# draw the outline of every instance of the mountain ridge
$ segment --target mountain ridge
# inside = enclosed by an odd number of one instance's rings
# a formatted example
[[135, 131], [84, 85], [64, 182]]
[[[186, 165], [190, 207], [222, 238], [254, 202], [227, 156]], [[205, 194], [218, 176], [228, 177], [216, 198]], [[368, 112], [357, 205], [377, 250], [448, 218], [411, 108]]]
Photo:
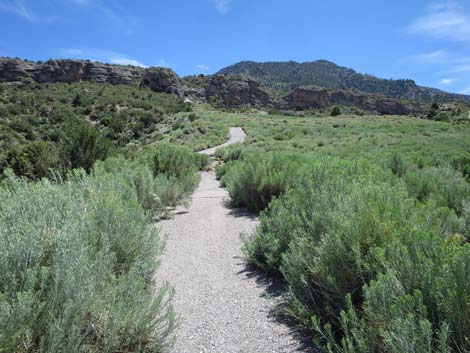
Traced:
[[455, 101], [470, 102], [470, 96], [447, 92], [435, 88], [420, 86], [412, 79], [384, 79], [368, 74], [362, 74], [350, 68], [338, 65], [328, 60], [318, 60], [309, 62], [283, 61], [256, 62], [252, 61], [242, 61], [219, 70], [216, 74], [246, 74], [260, 81], [267, 86], [285, 93], [303, 86], [316, 86], [329, 89], [338, 89], [342, 90], [353, 89], [367, 93], [382, 94], [389, 98], [415, 100], [427, 103], [438, 102], [451, 102]]
[[[264, 85], [261, 81], [246, 73], [203, 75], [180, 77], [171, 69], [158, 67], [147, 68], [109, 64], [84, 60], [62, 59], [37, 62], [8, 58], [0, 58], [0, 81], [7, 82], [12, 85], [19, 86], [32, 82], [36, 84], [65, 82], [70, 83], [85, 81], [106, 84], [148, 87], [155, 92], [173, 94], [184, 100], [206, 102], [221, 108], [235, 108], [248, 107], [274, 109], [281, 111], [318, 109], [325, 110], [335, 105], [344, 106], [381, 114], [404, 115], [422, 113], [427, 109], [422, 101], [407, 99], [397, 99], [381, 93], [368, 93], [347, 85], [340, 88], [327, 88], [316, 85], [302, 85], [298, 82], [290, 89], [284, 91]], [[332, 63], [324, 61], [319, 64], [330, 67], [337, 67]], [[331, 75], [331, 71], [325, 70], [325, 76]], [[353, 70], [345, 68], [346, 72], [354, 72]], [[294, 65], [290, 62], [284, 65]]]

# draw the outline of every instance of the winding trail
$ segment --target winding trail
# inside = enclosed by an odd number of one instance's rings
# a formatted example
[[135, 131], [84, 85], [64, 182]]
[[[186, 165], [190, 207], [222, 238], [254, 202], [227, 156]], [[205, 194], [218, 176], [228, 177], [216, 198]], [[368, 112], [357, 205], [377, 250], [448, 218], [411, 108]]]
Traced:
[[[177, 353], [197, 353], [201, 352], [242, 353], [304, 352], [307, 350], [291, 330], [272, 315], [273, 301], [267, 293], [267, 284], [247, 269], [241, 250], [240, 232], [251, 233], [258, 222], [256, 216], [240, 210], [228, 208], [229, 196], [216, 179], [214, 171], [202, 172], [201, 183], [193, 195], [191, 205], [188, 209], [181, 207], [176, 210], [174, 218], [157, 224], [168, 238], [158, 275], [160, 279], [168, 280], [175, 288], [174, 306], [176, 312], [181, 315], [181, 325], [178, 330], [176, 342], [172, 352]], [[246, 135], [241, 128], [231, 128], [229, 141], [222, 146], [244, 141]], [[199, 153], [212, 155], [216, 148], [212, 148]]]

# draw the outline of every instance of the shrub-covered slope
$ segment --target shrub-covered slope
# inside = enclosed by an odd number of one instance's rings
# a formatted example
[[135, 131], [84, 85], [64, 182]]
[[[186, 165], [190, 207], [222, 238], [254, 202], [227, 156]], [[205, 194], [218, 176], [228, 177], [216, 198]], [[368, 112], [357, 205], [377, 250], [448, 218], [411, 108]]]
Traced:
[[89, 171], [95, 160], [103, 159], [119, 150], [152, 144], [163, 141], [188, 144], [195, 149], [202, 149], [225, 140], [226, 129], [211, 126], [199, 119], [197, 115], [191, 112], [191, 105], [175, 95], [163, 93], [156, 93], [145, 87], [99, 83], [81, 82], [77, 83], [30, 83], [19, 88], [0, 82], [0, 169], [13, 168], [16, 174], [35, 179], [51, 174], [51, 169], [61, 172], [69, 168], [82, 167]]
[[460, 101], [470, 101], [468, 96], [452, 94], [431, 88], [421, 87], [411, 80], [391, 80], [381, 79], [374, 76], [361, 74], [351, 69], [339, 66], [329, 61], [321, 60], [312, 62], [299, 63], [291, 61], [287, 62], [261, 62], [243, 61], [227, 67], [219, 71], [218, 74], [247, 74], [257, 79], [266, 85], [287, 92], [302, 86], [315, 85], [323, 88], [344, 90], [353, 89], [369, 93], [382, 94], [391, 98], [415, 100], [425, 102], [461, 100]]
[[155, 353], [166, 352], [171, 343], [176, 321], [171, 305], [171, 290], [168, 284], [160, 282], [154, 276], [163, 242], [154, 227], [150, 226], [154, 215], [179, 202], [190, 194], [198, 184], [198, 171], [208, 161], [185, 148], [163, 145], [147, 151], [130, 160], [121, 157], [111, 158], [96, 164], [89, 175], [82, 170], [70, 171], [65, 181], [43, 179], [35, 183], [10, 176], [0, 184], [0, 287], [0, 352], [78, 352], [128, 352]]
[[260, 225], [254, 234], [246, 238], [245, 250], [249, 261], [263, 270], [282, 275], [286, 283], [288, 305], [285, 312], [311, 331], [328, 352], [463, 352], [469, 350], [470, 329], [469, 278], [466, 274], [470, 263], [470, 185], [461, 172], [445, 165], [419, 168], [402, 155], [392, 154], [381, 164], [359, 159], [346, 160], [309, 154], [295, 155], [280, 152], [240, 151], [237, 146], [219, 153], [229, 163], [218, 170], [235, 203], [257, 210], [262, 209]]

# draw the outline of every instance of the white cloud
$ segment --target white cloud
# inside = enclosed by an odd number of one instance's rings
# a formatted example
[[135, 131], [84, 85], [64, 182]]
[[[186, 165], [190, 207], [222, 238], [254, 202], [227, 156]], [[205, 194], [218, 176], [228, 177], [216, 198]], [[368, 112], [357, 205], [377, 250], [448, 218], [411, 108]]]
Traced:
[[470, 41], [470, 15], [458, 2], [451, 0], [433, 5], [428, 8], [424, 15], [416, 19], [407, 29], [410, 33], [422, 34], [430, 37], [434, 39], [441, 39], [453, 41]]
[[49, 22], [52, 20], [51, 18], [41, 17], [35, 14], [28, 8], [23, 0], [13, 0], [11, 1], [0, 1], [0, 10], [3, 11], [8, 12], [20, 17], [25, 20], [32, 23]]
[[211, 1], [214, 5], [216, 9], [220, 14], [224, 15], [230, 10], [230, 6], [232, 2], [232, 0], [211, 0]]
[[144, 63], [126, 55], [112, 51], [99, 49], [89, 49], [69, 48], [61, 50], [61, 55], [71, 58], [88, 59], [94, 61], [98, 61], [121, 65], [130, 65], [143, 67], [147, 67]]
[[457, 80], [453, 78], [444, 78], [439, 81], [439, 83], [442, 85], [449, 85], [455, 82]]
[[114, 58], [110, 58], [109, 61], [111, 63], [121, 65], [130, 65], [134, 66], [147, 67], [143, 63], [137, 60], [127, 58], [123, 57], [118, 57]]
[[196, 65], [196, 68], [202, 71], [208, 71], [210, 69], [209, 66], [203, 64], [200, 64]]

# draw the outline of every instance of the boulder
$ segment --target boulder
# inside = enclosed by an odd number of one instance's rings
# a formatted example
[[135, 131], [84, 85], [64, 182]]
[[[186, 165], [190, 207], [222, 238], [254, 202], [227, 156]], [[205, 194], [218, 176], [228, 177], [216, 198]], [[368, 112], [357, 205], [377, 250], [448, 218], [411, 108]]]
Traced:
[[205, 86], [206, 99], [210, 101], [218, 100], [220, 105], [228, 107], [237, 107], [249, 105], [255, 107], [263, 107], [271, 105], [271, 99], [269, 95], [261, 86], [260, 82], [246, 75], [215, 75], [211, 76], [208, 76]]
[[31, 62], [14, 59], [4, 58], [6, 59], [0, 59], [0, 81], [13, 82], [17, 81], [21, 81], [28, 78], [31, 78], [33, 74], [36, 69], [36, 64]]
[[156, 92], [160, 92], [176, 94], [181, 95], [183, 94], [182, 86], [180, 78], [170, 69], [157, 67], [154, 67], [146, 69], [140, 84], [142, 86], [146, 86]]

